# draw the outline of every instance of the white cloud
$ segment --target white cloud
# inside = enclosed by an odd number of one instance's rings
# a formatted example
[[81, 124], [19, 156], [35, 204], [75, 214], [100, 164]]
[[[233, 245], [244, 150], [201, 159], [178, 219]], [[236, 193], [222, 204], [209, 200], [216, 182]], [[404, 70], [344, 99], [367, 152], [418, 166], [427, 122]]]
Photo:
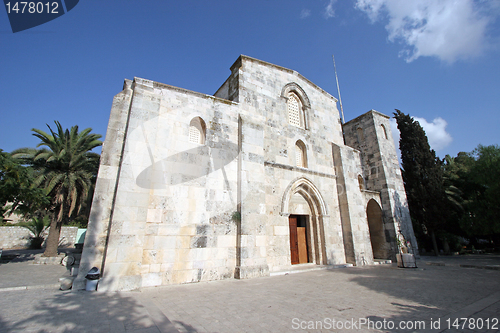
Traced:
[[[426, 119], [418, 117], [412, 117], [417, 121], [418, 121], [424, 130], [428, 139], [430, 147], [437, 152], [445, 148], [450, 145], [453, 140], [451, 136], [446, 130], [447, 122], [443, 118], [439, 117], [435, 118], [430, 124]], [[399, 146], [400, 133], [397, 128], [397, 124], [395, 119], [391, 118], [391, 128], [396, 147], [397, 149]]]
[[398, 157], [400, 155], [399, 148], [400, 133], [397, 127], [397, 124], [396, 119], [392, 118], [390, 120], [391, 129], [396, 149], [398, 153]]
[[405, 46], [401, 53], [410, 62], [422, 56], [434, 56], [446, 62], [451, 63], [459, 59], [466, 59], [475, 57], [482, 54], [489, 46], [488, 33], [488, 28], [499, 13], [499, 1], [448, 0], [357, 0], [355, 7], [366, 13], [372, 22], [384, 19], [388, 20], [387, 28], [389, 41], [401, 41]]
[[330, 18], [335, 16], [335, 13], [334, 6], [337, 1], [338, 0], [329, 0], [329, 2], [325, 9], [325, 16], [326, 18]]
[[444, 119], [440, 117], [436, 118], [430, 124], [425, 118], [414, 117], [415, 120], [418, 121], [426, 133], [431, 147], [433, 149], [436, 151], [440, 151], [450, 145], [453, 140], [450, 134], [446, 130], [447, 123]]
[[310, 16], [311, 15], [311, 11], [308, 9], [304, 9], [301, 11], [300, 18], [303, 19], [304, 19]]

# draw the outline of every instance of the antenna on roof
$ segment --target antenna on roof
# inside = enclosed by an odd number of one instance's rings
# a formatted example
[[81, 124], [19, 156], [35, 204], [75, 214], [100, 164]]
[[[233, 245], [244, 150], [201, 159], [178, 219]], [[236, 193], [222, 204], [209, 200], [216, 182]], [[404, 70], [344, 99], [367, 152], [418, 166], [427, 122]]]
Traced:
[[341, 111], [342, 119], [342, 124], [344, 124], [345, 123], [344, 114], [343, 110], [341, 97], [340, 93], [340, 89], [338, 79], [336, 67], [335, 62], [334, 55], [332, 55], [332, 57], [334, 65], [335, 74], [336, 78], [336, 82], [338, 90], [339, 99]]

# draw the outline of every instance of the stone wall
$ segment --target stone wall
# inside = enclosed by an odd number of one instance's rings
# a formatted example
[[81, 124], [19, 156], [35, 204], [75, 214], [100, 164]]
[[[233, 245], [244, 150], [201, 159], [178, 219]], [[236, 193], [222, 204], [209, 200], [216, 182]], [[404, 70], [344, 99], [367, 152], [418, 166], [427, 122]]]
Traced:
[[379, 192], [380, 196], [386, 242], [388, 246], [388, 258], [395, 260], [398, 249], [394, 238], [404, 238], [411, 242], [414, 254], [418, 255], [418, 246], [415, 238], [411, 220], [404, 186], [390, 126], [389, 117], [374, 110], [372, 110], [348, 122], [343, 126], [346, 144], [361, 151], [362, 177], [367, 189]]
[[[231, 217], [237, 210], [238, 120], [235, 103], [222, 99], [135, 77], [134, 82], [126, 82], [124, 91], [115, 98], [106, 139], [89, 224], [88, 240], [83, 252], [83, 265], [100, 267], [104, 257], [106, 274], [100, 284], [100, 290], [122, 290], [140, 287], [221, 279], [233, 276], [236, 263], [236, 223]], [[204, 122], [206, 131], [204, 144], [189, 142], [190, 121], [198, 117]], [[107, 232], [109, 227], [111, 231], [108, 239]]]
[[[29, 230], [23, 227], [15, 226], [0, 226], [0, 248], [5, 250], [10, 249], [19, 249], [28, 248], [30, 243], [29, 238], [31, 234]], [[73, 247], [76, 241], [78, 227], [62, 227], [59, 243], [61, 247]], [[44, 234], [45, 239], [48, 234], [48, 230]], [[45, 241], [42, 245], [44, 247], [45, 245]]]
[[[392, 160], [394, 146], [377, 146], [373, 117], [368, 113], [359, 119], [361, 130], [367, 133], [358, 146], [350, 141], [350, 128], [346, 125], [346, 147], [335, 98], [295, 71], [241, 55], [231, 67], [231, 74], [214, 96], [207, 95], [140, 78], [125, 81], [124, 88], [114, 99], [102, 155], [80, 270], [85, 272], [95, 265], [104, 273], [98, 287], [101, 291], [118, 290], [230, 278], [251, 278], [289, 270], [296, 252], [291, 241], [293, 230], [301, 228], [302, 245], [307, 242], [306, 259], [303, 251], [300, 263], [323, 265], [345, 264], [346, 260], [356, 265], [373, 264], [367, 206], [370, 201], [372, 224], [380, 220], [382, 206], [385, 214], [393, 215], [390, 198], [378, 195], [388, 188], [402, 194], [399, 179], [383, 182], [383, 177], [397, 177]], [[379, 163], [381, 179], [370, 178], [368, 173], [372, 155], [383, 160]], [[193, 142], [192, 124], [198, 124], [204, 140]], [[84, 272], [74, 282], [75, 290], [84, 287]], [[375, 121], [383, 121], [389, 131], [387, 119], [378, 117]]]
[[[251, 270], [249, 263], [259, 261], [266, 265], [270, 272], [277, 272], [289, 268], [291, 260], [289, 230], [289, 216], [296, 214], [308, 216], [309, 262], [319, 264], [340, 264], [345, 263], [336, 186], [336, 178], [333, 162], [331, 142], [343, 142], [336, 99], [295, 71], [250, 58], [245, 57], [242, 61], [237, 61], [232, 70], [239, 69], [240, 111], [259, 125], [259, 136], [249, 136], [243, 135], [241, 191], [242, 203], [242, 239], [246, 245], [244, 249], [249, 253], [246, 270]], [[304, 115], [304, 125], [300, 127], [288, 124], [287, 95], [291, 90], [301, 97]], [[296, 167], [295, 145], [299, 140], [305, 145], [306, 167]], [[260, 269], [260, 275], [266, 275], [265, 270]], [[299, 206], [293, 203], [297, 201], [304, 202]], [[260, 266], [256, 265], [255, 270], [259, 271]]]

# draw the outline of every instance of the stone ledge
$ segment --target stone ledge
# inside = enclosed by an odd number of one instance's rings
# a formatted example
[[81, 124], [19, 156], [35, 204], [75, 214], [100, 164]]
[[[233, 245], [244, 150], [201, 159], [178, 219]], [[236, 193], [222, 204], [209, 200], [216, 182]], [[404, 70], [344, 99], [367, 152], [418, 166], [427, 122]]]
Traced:
[[46, 265], [60, 265], [62, 261], [62, 259], [67, 255], [64, 253], [60, 253], [62, 254], [59, 254], [55, 257], [44, 257], [43, 254], [39, 254], [35, 255], [35, 258], [33, 264]]
[[50, 289], [59, 288], [60, 286], [59, 282], [55, 284], [38, 285], [30, 286], [26, 286], [10, 287], [0, 288], [0, 292], [11, 291], [27, 290], [46, 289]]
[[322, 177], [335, 179], [338, 177], [337, 176], [333, 174], [329, 174], [305, 168], [289, 165], [278, 163], [271, 161], [264, 161], [264, 166], [269, 167], [271, 167], [283, 169], [291, 171], [298, 171], [304, 173]]

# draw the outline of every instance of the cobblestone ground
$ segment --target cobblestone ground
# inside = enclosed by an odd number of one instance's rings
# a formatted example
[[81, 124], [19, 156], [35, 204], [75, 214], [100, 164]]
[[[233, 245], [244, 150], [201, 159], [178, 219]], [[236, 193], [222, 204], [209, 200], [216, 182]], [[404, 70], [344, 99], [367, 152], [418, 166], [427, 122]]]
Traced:
[[[97, 292], [64, 292], [53, 289], [0, 290], [0, 332], [208, 332], [348, 332], [352, 331], [371, 332], [421, 332], [430, 331], [432, 322], [436, 332], [499, 332], [500, 326], [500, 270], [422, 265], [417, 269], [400, 269], [389, 265], [326, 270], [247, 280], [231, 280], [143, 289], [141, 291], [103, 294]], [[462, 330], [463, 322], [455, 321], [456, 317], [471, 318]], [[410, 326], [412, 329], [400, 329], [400, 324]], [[0, 278], [4, 275], [0, 265]], [[482, 329], [477, 328], [482, 322]]]

